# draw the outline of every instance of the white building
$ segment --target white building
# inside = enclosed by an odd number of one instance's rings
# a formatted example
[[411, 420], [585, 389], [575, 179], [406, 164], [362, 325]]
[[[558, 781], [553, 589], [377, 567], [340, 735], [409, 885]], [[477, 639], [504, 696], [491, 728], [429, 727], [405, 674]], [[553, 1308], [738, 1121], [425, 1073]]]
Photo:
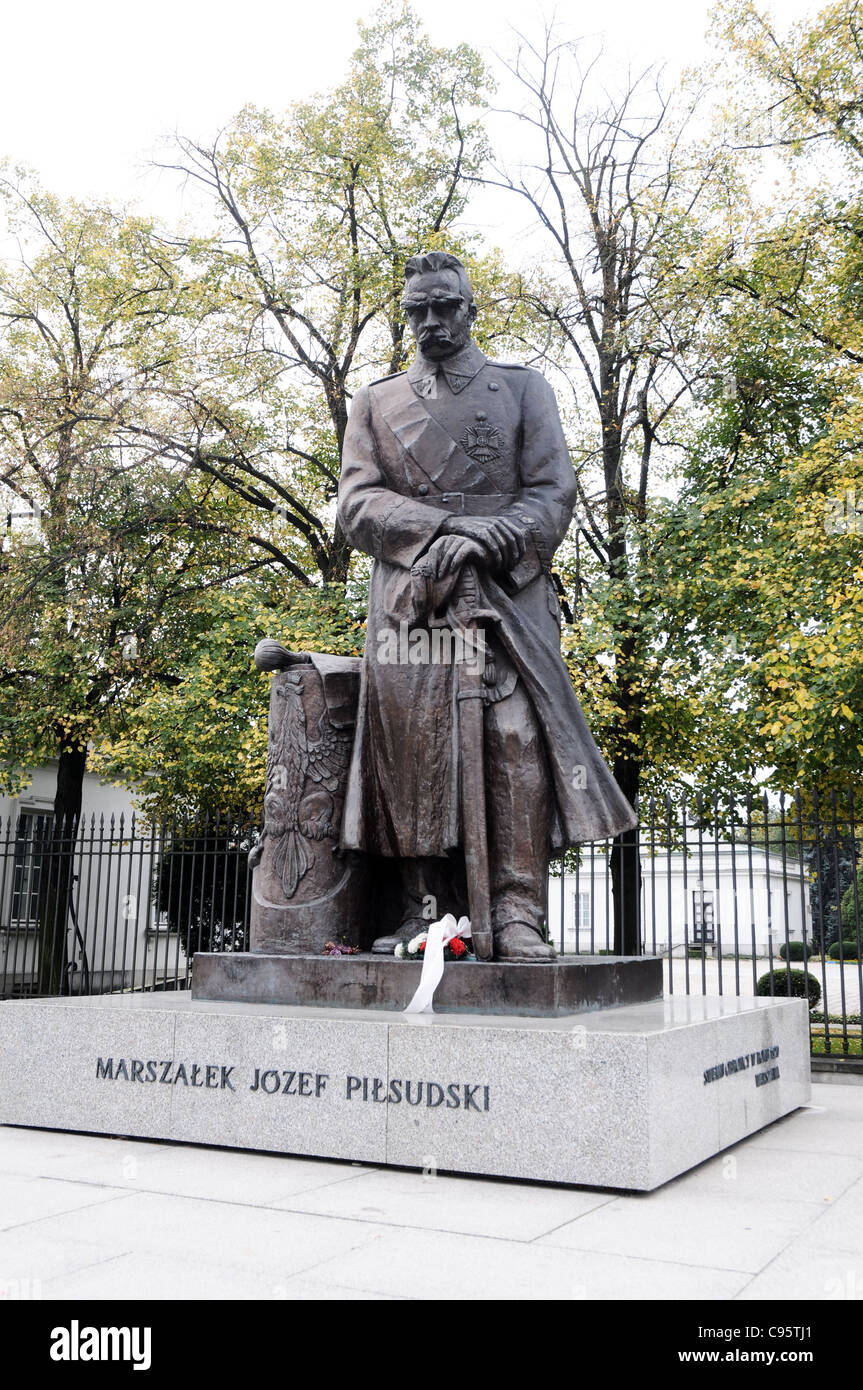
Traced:
[[[809, 885], [805, 867], [756, 847], [704, 844], [703, 853], [658, 850], [654, 856], [641, 852], [641, 915], [644, 949], [649, 953], [667, 953], [670, 942], [675, 955], [703, 942], [711, 952], [766, 955], [771, 941], [774, 955], [786, 938], [800, 940], [811, 935]], [[607, 854], [584, 849], [577, 873], [550, 876], [548, 921], [553, 943], [567, 952], [590, 954], [613, 948], [613, 903]]]
[[[84, 774], [81, 827], [76, 842], [75, 875], [67, 921], [67, 957], [72, 962], [71, 989], [113, 990], [159, 987], [186, 976], [186, 957], [176, 933], [169, 932], [164, 918], [157, 916], [151, 890], [158, 847], [128, 839], [134, 811], [129, 791], [101, 782], [92, 774]], [[0, 997], [28, 992], [34, 982], [37, 964], [37, 913], [42, 839], [52, 814], [56, 782], [56, 762], [33, 771], [31, 785], [14, 798], [0, 794]]]

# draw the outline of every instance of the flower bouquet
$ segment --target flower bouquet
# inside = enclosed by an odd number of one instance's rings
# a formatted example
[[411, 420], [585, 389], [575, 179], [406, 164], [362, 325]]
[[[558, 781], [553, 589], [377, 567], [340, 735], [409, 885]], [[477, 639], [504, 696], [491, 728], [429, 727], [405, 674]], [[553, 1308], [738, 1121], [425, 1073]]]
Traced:
[[[423, 931], [409, 941], [398, 943], [393, 954], [399, 959], [416, 960], [422, 960], [425, 950], [429, 931]], [[443, 961], [474, 960], [475, 956], [470, 952], [471, 938], [464, 939], [460, 936], [454, 936], [443, 948]]]

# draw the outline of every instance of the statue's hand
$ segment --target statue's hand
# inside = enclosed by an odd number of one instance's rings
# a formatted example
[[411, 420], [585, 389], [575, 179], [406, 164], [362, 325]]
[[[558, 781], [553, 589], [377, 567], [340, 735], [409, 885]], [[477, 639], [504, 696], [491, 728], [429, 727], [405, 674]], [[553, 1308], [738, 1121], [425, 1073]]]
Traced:
[[488, 556], [484, 546], [477, 541], [458, 535], [445, 535], [440, 537], [431, 545], [423, 560], [430, 568], [430, 578], [440, 580], [457, 571], [466, 563], [475, 562], [482, 563], [487, 562]]
[[451, 516], [444, 522], [443, 533], [448, 536], [457, 535], [476, 541], [484, 547], [488, 554], [492, 567], [500, 570], [513, 568], [523, 556], [525, 551], [525, 541], [522, 531], [513, 523], [501, 517], [469, 516]]

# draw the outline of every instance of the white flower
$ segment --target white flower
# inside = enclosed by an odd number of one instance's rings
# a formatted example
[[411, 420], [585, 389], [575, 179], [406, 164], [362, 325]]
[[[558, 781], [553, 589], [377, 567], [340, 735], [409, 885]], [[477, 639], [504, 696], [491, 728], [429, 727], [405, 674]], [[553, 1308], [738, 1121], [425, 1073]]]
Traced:
[[407, 948], [408, 954], [414, 955], [418, 954], [420, 945], [428, 939], [428, 931], [424, 931], [419, 934], [409, 942]]
[[396, 944], [394, 951], [394, 957], [402, 959], [406, 956], [406, 950], [405, 945], [402, 941]]

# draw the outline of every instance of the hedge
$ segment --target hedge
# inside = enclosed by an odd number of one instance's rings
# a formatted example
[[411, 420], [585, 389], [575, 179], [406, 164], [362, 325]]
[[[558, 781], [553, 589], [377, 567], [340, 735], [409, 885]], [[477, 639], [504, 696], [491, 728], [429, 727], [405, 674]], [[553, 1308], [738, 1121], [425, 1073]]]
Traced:
[[768, 996], [787, 997], [790, 992], [791, 997], [808, 998], [810, 1010], [820, 1002], [822, 992], [820, 984], [816, 977], [803, 970], [789, 969], [781, 969], [766, 973], [759, 978], [756, 985], [756, 993], [760, 996]]
[[838, 941], [831, 946], [828, 953], [830, 959], [836, 961], [841, 959], [845, 960], [856, 961], [859, 955], [857, 941], [849, 940], [841, 942], [841, 949]]
[[808, 951], [807, 947], [803, 941], [792, 940], [787, 943], [783, 942], [780, 947], [779, 951], [779, 955], [782, 960], [796, 960], [801, 961], [807, 958]]

